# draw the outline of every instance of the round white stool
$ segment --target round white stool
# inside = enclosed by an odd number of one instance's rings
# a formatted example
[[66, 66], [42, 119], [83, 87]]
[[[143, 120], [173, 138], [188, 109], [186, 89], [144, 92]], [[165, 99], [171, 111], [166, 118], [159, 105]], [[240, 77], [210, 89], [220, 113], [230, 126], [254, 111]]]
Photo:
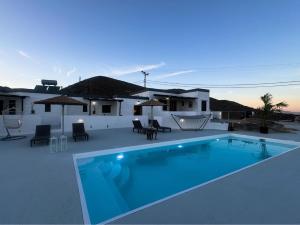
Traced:
[[60, 138], [60, 151], [66, 151], [67, 149], [67, 136], [63, 135], [61, 135]]
[[53, 153], [58, 151], [58, 141], [57, 137], [54, 136], [50, 138], [50, 152]]

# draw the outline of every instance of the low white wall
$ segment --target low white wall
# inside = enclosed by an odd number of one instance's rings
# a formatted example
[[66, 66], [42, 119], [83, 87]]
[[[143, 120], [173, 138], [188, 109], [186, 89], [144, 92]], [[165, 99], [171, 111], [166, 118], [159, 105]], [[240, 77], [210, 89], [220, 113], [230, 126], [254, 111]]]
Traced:
[[211, 112], [213, 116], [213, 118], [218, 119], [222, 119], [222, 112], [220, 111], [213, 111]]
[[67, 115], [69, 116], [65, 116], [65, 120], [64, 122], [65, 128], [65, 132], [72, 131], [72, 123], [83, 122], [85, 123], [85, 129], [88, 130], [108, 129], [113, 128], [120, 128], [133, 127], [132, 120], [139, 119], [144, 126], [148, 125], [147, 119], [148, 121], [148, 116], [96, 116], [90, 115], [92, 116], [75, 116]]
[[208, 129], [221, 130], [228, 130], [228, 123], [223, 122], [225, 123], [213, 122], [208, 122], [204, 129]]
[[[66, 115], [64, 125], [65, 123], [65, 131], [68, 132], [72, 131], [72, 123], [80, 122], [84, 122], [87, 130], [107, 129], [114, 128], [126, 128], [133, 127], [132, 120], [138, 119], [142, 122], [143, 126], [148, 126], [148, 116], [96, 116], [80, 115], [76, 116]], [[23, 134], [27, 135], [30, 134], [34, 134], [36, 125], [45, 124], [41, 116], [37, 115], [25, 115], [21, 117], [22, 123], [21, 128], [17, 129], [10, 129], [10, 133], [13, 135]], [[173, 129], [179, 129], [179, 127], [171, 116], [171, 115], [166, 114], [163, 116], [156, 116], [155, 119], [159, 122], [161, 126], [167, 126]], [[220, 123], [208, 122], [205, 129], [227, 130], [229, 124], [225, 123]], [[5, 136], [6, 132], [5, 128], [3, 124], [3, 116], [0, 116], [0, 136]], [[20, 119], [19, 116], [10, 115], [9, 118], [14, 119]], [[52, 131], [54, 131], [55, 127], [52, 127]]]

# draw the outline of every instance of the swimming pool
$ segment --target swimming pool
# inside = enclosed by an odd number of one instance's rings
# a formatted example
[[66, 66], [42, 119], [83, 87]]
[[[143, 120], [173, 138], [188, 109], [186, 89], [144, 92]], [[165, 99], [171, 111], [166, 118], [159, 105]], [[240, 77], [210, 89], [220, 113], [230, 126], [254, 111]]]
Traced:
[[147, 145], [122, 148], [74, 155], [74, 161], [80, 193], [83, 213], [85, 223], [90, 223], [94, 224], [106, 222], [137, 210], [157, 203], [179, 194], [200, 186], [208, 182], [232, 173], [249, 166], [296, 148], [300, 145], [295, 142], [280, 141], [239, 135], [219, 135], [214, 136], [181, 140]]

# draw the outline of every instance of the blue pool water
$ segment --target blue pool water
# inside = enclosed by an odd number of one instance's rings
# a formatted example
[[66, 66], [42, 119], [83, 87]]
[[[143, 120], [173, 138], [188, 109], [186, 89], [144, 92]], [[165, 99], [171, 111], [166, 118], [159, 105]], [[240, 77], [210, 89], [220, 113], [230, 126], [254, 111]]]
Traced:
[[77, 164], [90, 222], [96, 224], [169, 196], [242, 168], [255, 163], [282, 153], [295, 147], [296, 146], [268, 142], [261, 140], [247, 139], [238, 137], [224, 137], [217, 139], [211, 139], [203, 141], [196, 141], [173, 145], [157, 147], [125, 152], [76, 159]]

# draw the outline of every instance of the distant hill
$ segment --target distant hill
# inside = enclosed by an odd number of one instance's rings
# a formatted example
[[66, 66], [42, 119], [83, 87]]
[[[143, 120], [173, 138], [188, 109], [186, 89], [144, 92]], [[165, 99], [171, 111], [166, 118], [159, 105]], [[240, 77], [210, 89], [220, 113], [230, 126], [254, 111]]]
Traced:
[[62, 93], [70, 95], [81, 96], [98, 96], [111, 98], [114, 97], [118, 97], [127, 96], [131, 94], [132, 93], [140, 91], [144, 89], [144, 88], [138, 85], [115, 79], [103, 76], [97, 76], [79, 82], [69, 86], [61, 90]]
[[8, 87], [0, 86], [0, 92], [7, 93], [12, 91], [12, 89]]
[[238, 103], [233, 101], [225, 100], [219, 100], [214, 98], [210, 98], [210, 105], [211, 111], [232, 111], [230, 112], [237, 111], [251, 111], [255, 110], [255, 109]]
[[17, 92], [33, 92], [33, 89], [21, 88], [11, 88], [4, 86], [0, 86], [0, 92], [4, 93]]

